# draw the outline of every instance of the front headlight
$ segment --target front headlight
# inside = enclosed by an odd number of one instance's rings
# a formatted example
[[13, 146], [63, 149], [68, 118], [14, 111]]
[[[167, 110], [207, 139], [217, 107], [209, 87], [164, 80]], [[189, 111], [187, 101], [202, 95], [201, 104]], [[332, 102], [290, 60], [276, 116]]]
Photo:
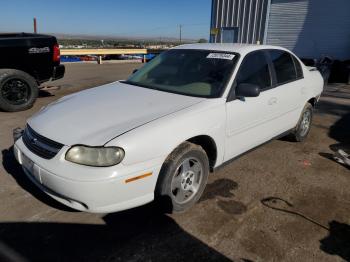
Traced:
[[66, 160], [72, 162], [79, 164], [91, 166], [102, 167], [106, 167], [116, 165], [120, 163], [124, 159], [125, 153], [123, 149], [118, 147], [91, 147], [87, 146], [77, 145], [68, 150], [65, 157]]

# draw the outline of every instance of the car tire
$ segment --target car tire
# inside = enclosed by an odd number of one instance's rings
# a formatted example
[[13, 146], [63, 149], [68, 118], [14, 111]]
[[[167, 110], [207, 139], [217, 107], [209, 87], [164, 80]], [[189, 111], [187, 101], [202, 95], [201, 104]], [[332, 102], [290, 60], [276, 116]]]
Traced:
[[304, 108], [302, 112], [299, 120], [297, 125], [291, 135], [294, 141], [299, 142], [301, 142], [305, 140], [310, 131], [313, 117], [313, 108], [311, 104], [307, 103]]
[[36, 81], [33, 77], [26, 73], [22, 71], [13, 69], [0, 69], [0, 109], [4, 111], [11, 112], [21, 111], [28, 109], [32, 107], [38, 95], [38, 86]]
[[170, 213], [184, 212], [193, 206], [200, 198], [205, 188], [208, 179], [209, 171], [209, 161], [206, 153], [201, 146], [189, 142], [185, 142], [178, 147], [167, 157], [161, 169], [157, 183], [155, 194], [156, 196], [156, 201], [165, 212]]

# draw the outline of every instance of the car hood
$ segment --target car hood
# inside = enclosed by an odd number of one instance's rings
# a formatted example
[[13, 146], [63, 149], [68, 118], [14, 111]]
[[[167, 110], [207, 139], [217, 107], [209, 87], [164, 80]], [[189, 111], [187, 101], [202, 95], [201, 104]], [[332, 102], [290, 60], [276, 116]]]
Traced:
[[140, 126], [164, 116], [175, 112], [201, 102], [203, 98], [192, 97], [164, 92], [140, 87], [126, 84], [119, 82], [113, 83], [79, 92], [62, 98], [44, 108], [28, 120], [28, 124], [38, 133], [52, 140], [66, 145], [83, 144], [93, 146], [103, 145], [113, 138]]

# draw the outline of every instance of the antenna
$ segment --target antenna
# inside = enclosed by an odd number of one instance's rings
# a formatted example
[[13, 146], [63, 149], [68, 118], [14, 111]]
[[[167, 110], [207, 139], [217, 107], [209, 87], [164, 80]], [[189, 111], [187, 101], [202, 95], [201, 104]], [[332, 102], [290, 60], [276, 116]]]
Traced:
[[182, 29], [183, 25], [180, 24], [179, 27], [179, 39], [181, 45], [182, 42]]

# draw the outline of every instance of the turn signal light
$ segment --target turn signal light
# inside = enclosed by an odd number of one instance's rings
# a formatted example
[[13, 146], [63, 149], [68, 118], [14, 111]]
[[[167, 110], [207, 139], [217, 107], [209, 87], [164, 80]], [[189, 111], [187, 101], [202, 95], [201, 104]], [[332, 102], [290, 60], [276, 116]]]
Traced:
[[152, 175], [152, 172], [147, 173], [142, 175], [127, 179], [126, 181], [125, 179], [125, 183], [133, 182], [134, 181], [147, 177]]

